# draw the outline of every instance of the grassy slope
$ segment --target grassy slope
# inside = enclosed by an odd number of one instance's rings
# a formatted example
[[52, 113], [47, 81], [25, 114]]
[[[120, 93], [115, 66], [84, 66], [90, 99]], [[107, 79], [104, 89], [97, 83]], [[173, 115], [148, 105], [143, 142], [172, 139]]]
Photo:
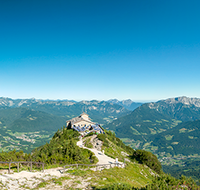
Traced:
[[0, 110], [0, 121], [2, 121], [7, 128], [8, 129], [12, 130], [12, 132], [29, 132], [46, 130], [47, 131], [56, 131], [59, 127], [64, 125], [66, 120], [66, 118], [59, 116], [57, 116], [40, 111], [36, 111], [25, 108], [11, 108], [4, 110]]
[[117, 167], [109, 169], [105, 169], [101, 171], [94, 171], [88, 170], [84, 171], [78, 170], [67, 171], [70, 173], [77, 176], [84, 176], [84, 178], [91, 177], [91, 186], [97, 188], [109, 185], [115, 183], [125, 183], [135, 187], [143, 187], [149, 183], [150, 183], [152, 179], [153, 179], [155, 174], [147, 167], [140, 164], [134, 163], [128, 163], [126, 168], [117, 168]]
[[148, 107], [148, 104], [144, 104], [135, 110], [130, 114], [120, 118], [105, 126], [105, 128], [115, 131], [116, 135], [121, 138], [132, 138], [141, 139], [142, 141], [142, 136], [144, 137], [153, 134], [162, 132], [162, 131], [170, 128], [174, 125], [175, 125], [173, 120], [169, 117], [160, 113], [155, 110]]

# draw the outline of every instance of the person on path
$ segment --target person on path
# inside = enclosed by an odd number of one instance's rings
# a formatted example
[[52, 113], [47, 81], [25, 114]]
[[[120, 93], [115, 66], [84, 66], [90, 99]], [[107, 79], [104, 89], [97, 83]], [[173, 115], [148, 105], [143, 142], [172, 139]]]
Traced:
[[115, 160], [116, 166], [118, 166], [119, 162], [118, 163], [118, 158], [117, 156]]

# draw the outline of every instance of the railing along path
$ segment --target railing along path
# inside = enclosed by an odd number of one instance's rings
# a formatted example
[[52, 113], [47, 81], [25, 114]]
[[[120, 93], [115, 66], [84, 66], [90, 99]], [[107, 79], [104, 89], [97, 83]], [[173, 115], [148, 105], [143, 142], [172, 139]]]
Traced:
[[0, 164], [9, 164], [8, 173], [10, 174], [11, 163], [12, 164], [17, 164], [17, 170], [19, 173], [19, 164], [30, 164], [30, 170], [32, 173], [32, 166], [33, 164], [37, 164], [42, 165], [42, 170], [44, 173], [44, 163], [40, 162], [25, 161], [13, 161], [15, 162], [11, 161], [9, 162], [0, 162]]
[[63, 166], [63, 171], [64, 171], [70, 168], [71, 167], [75, 166], [78, 170], [79, 166], [85, 166], [89, 168], [92, 167], [92, 168], [96, 168], [96, 172], [97, 170], [101, 170], [103, 167], [103, 169], [107, 169], [115, 167], [121, 167], [121, 168], [125, 167], [126, 164], [124, 163], [120, 164], [122, 163], [112, 163], [108, 164], [95, 164], [97, 165], [91, 164], [70, 164]]

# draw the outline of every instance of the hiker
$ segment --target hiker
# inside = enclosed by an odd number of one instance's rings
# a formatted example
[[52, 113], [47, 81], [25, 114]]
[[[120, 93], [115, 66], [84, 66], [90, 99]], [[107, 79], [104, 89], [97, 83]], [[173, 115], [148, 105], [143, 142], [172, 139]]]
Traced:
[[118, 158], [117, 156], [115, 160], [116, 166], [118, 166], [119, 162], [118, 163]]

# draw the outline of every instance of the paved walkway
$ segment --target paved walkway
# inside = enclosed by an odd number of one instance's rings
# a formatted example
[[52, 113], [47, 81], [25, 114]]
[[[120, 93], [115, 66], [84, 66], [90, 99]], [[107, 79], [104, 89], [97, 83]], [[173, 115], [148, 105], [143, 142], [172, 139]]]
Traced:
[[[84, 146], [83, 147], [83, 142], [81, 138], [77, 143], [77, 147], [78, 145], [79, 147], [87, 149], [93, 152], [98, 159], [100, 161], [96, 164], [107, 164], [116, 163], [115, 159], [112, 158], [102, 153], [102, 152], [97, 150], [97, 149], [92, 148], [88, 148]], [[123, 164], [122, 162], [118, 162], [118, 163]]]

